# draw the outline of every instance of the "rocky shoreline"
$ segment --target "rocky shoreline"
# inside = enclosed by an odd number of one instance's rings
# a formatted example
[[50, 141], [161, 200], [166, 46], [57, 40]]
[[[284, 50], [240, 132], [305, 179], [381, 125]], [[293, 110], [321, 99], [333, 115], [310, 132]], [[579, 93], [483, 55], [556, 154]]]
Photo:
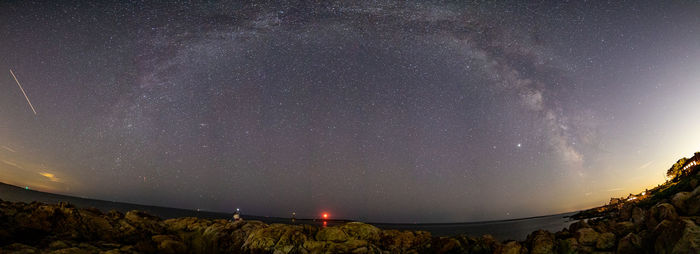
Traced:
[[[592, 209], [588, 214], [595, 214], [597, 218], [578, 221], [569, 227], [554, 233], [542, 230], [532, 232], [525, 241], [509, 241], [501, 242], [488, 235], [478, 237], [463, 235], [447, 237], [435, 237], [424, 231], [383, 230], [368, 224], [352, 222], [337, 226], [319, 228], [312, 225], [266, 224], [259, 221], [245, 221], [214, 220], [189, 217], [164, 220], [140, 211], [121, 212], [111, 211], [106, 213], [94, 208], [77, 208], [67, 203], [52, 204], [0, 201], [0, 253], [700, 253], [700, 174], [695, 174], [658, 189], [649, 199]], [[585, 212], [578, 217], [585, 217]]]

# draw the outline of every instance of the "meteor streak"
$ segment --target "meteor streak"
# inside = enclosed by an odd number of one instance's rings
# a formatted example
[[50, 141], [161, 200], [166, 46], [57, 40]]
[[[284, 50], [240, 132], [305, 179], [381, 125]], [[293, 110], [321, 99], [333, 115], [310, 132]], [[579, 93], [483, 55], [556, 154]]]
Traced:
[[24, 95], [24, 96], [28, 103], [35, 115], [37, 114], [37, 113], [31, 102], [26, 94], [18, 80], [15, 75], [12, 71], [11, 69], [9, 70], [11, 74], [15, 80], [21, 90]]

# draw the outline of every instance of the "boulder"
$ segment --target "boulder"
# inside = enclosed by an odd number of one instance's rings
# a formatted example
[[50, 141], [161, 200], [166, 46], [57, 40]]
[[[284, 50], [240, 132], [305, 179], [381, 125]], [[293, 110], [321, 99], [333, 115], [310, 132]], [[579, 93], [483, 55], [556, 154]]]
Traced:
[[599, 235], [594, 229], [590, 228], [582, 228], [578, 230], [577, 229], [575, 236], [578, 242], [582, 245], [591, 246], [595, 245]]
[[456, 239], [451, 237], [440, 237], [433, 240], [433, 244], [432, 244], [435, 248], [435, 253], [465, 253], [465, 251], [463, 247], [460, 242]]
[[682, 234], [680, 238], [676, 243], [673, 248], [672, 253], [700, 253], [700, 227], [691, 220], [687, 219], [683, 219], [681, 224], [683, 229]]
[[504, 244], [500, 245], [494, 252], [494, 253], [499, 254], [526, 254], [528, 250], [524, 248], [521, 244], [516, 241], [509, 241]]
[[631, 216], [632, 221], [637, 229], [638, 229], [645, 225], [644, 224], [646, 215], [646, 211], [643, 209], [639, 207], [634, 207], [632, 210], [632, 218]]
[[557, 253], [566, 254], [573, 254], [581, 252], [584, 246], [579, 244], [575, 237], [569, 237], [569, 238], [557, 240], [556, 249], [557, 249]]
[[[228, 253], [240, 250], [245, 241], [251, 232], [253, 232], [252, 228], [256, 227], [263, 228], [261, 224], [252, 223], [252, 221], [236, 221], [234, 222], [226, 220], [215, 220], [201, 233], [200, 244], [200, 253]], [[284, 230], [291, 230], [297, 228], [291, 227]], [[243, 230], [244, 227], [250, 231]]]
[[553, 253], [555, 244], [554, 243], [555, 238], [553, 234], [547, 231], [543, 230], [538, 230], [528, 235], [526, 242], [527, 248], [531, 251], [530, 253], [534, 254], [538, 254]]
[[284, 228], [280, 234], [276, 246], [300, 246], [306, 241], [308, 237], [304, 233], [302, 226], [288, 225]]
[[244, 243], [242, 247], [244, 251], [247, 251], [255, 253], [269, 252], [273, 252], [273, 249], [276, 243], [276, 239], [270, 237], [266, 237], [259, 233], [253, 232]]
[[17, 213], [14, 217], [18, 227], [20, 228], [31, 229], [40, 231], [45, 232], [51, 232], [53, 229], [53, 224], [57, 219], [60, 213], [59, 209], [54, 206], [46, 205], [42, 205], [37, 207], [26, 212], [21, 212]]
[[600, 233], [610, 232], [614, 230], [613, 229], [615, 222], [611, 220], [606, 220], [608, 219], [600, 221], [599, 221], [593, 225], [592, 224], [592, 228], [596, 231]]
[[418, 250], [423, 249], [423, 246], [430, 244], [432, 238], [430, 232], [420, 231], [409, 231], [387, 230], [382, 230], [380, 233], [380, 237], [379, 246], [383, 249], [392, 252], [405, 252], [411, 249], [416, 249]]
[[319, 241], [343, 242], [348, 240], [348, 236], [341, 228], [337, 227], [327, 227], [322, 229], [316, 234], [315, 239]]
[[502, 245], [492, 236], [487, 234], [480, 237], [467, 237], [463, 236], [459, 237], [461, 241], [461, 244], [467, 253], [492, 253]]
[[126, 247], [130, 247], [128, 248], [121, 247], [123, 248], [117, 248], [105, 251], [100, 252], [100, 254], [137, 254], [137, 253], [133, 247], [134, 246], [124, 246]]
[[[188, 252], [195, 253], [226, 253], [239, 251], [244, 243], [252, 232], [269, 226], [259, 221], [232, 221], [220, 219], [218, 220], [210, 220], [191, 217], [165, 220], [164, 222], [168, 230], [179, 236], [182, 241], [188, 248]], [[282, 224], [277, 224], [271, 230], [279, 233]], [[266, 236], [261, 236], [271, 232], [259, 232], [258, 237], [268, 237]], [[277, 234], [275, 239], [279, 239], [280, 234]], [[258, 241], [261, 239], [251, 239], [251, 241]]]
[[613, 232], [619, 237], [623, 237], [630, 233], [634, 231], [634, 225], [632, 222], [626, 221], [622, 221], [624, 222], [619, 222], [613, 225]]
[[633, 233], [630, 233], [624, 237], [619, 241], [617, 251], [618, 254], [633, 254], [642, 253], [643, 251], [642, 242], [642, 238], [637, 235]]
[[113, 227], [107, 217], [102, 214], [99, 210], [95, 209], [82, 209], [77, 212], [80, 218], [81, 227], [80, 234], [84, 239], [99, 240], [112, 240], [116, 233]]
[[177, 236], [171, 235], [155, 235], [151, 237], [151, 240], [156, 243], [159, 243], [166, 240], [174, 240], [178, 241], [180, 240]]
[[343, 242], [328, 242], [324, 251], [328, 253], [367, 253], [369, 249], [375, 249], [368, 242], [364, 240], [355, 239], [351, 239]]
[[96, 253], [101, 251], [101, 249], [97, 247], [92, 244], [82, 242], [84, 243], [79, 243], [77, 247], [83, 250], [85, 250], [89, 252], [90, 253]]
[[580, 220], [576, 222], [575, 222], [570, 225], [569, 226], [569, 232], [573, 233], [582, 228], [590, 228], [590, 225], [584, 220]]
[[20, 254], [27, 253], [39, 253], [39, 249], [38, 251], [37, 248], [27, 245], [20, 243], [15, 243], [5, 246], [4, 246], [0, 249], [0, 253], [22, 253]]
[[52, 254], [87, 254], [98, 253], [93, 251], [89, 249], [84, 249], [77, 247], [71, 247], [69, 248], [68, 248], [57, 250], [50, 252]]
[[660, 221], [666, 219], [670, 220], [674, 220], [678, 219], [678, 215], [675, 210], [674, 206], [668, 203], [662, 203], [656, 205], [652, 207], [651, 211], [651, 215], [652, 215], [654, 219], [656, 219]]
[[[165, 225], [158, 217], [154, 216], [142, 211], [134, 210], [126, 213], [123, 219], [119, 221], [119, 227], [125, 229], [128, 234], [124, 237], [133, 239], [134, 238], [138, 239], [149, 238], [153, 235], [163, 234], [166, 230]], [[119, 232], [125, 232], [124, 230]]]
[[177, 218], [165, 220], [164, 222], [167, 228], [172, 231], [196, 231], [203, 232], [206, 228], [212, 224], [211, 220], [197, 218], [195, 217], [184, 217], [182, 218]]
[[596, 249], [601, 250], [608, 250], [612, 249], [615, 245], [616, 238], [615, 234], [614, 234], [610, 232], [606, 232], [599, 235], [595, 245]]
[[187, 253], [187, 247], [181, 242], [180, 241], [167, 239], [160, 242], [157, 247], [158, 253], [170, 254], [174, 254]]
[[[242, 245], [243, 251], [256, 252], [290, 251], [295, 248], [303, 245], [306, 240], [307, 242], [307, 237], [304, 233], [304, 227], [296, 225], [278, 224], [273, 224], [266, 227], [261, 228], [250, 233], [250, 234]], [[327, 231], [319, 234], [322, 234], [320, 238], [326, 238], [340, 241], [337, 236], [337, 231], [344, 235], [344, 233], [338, 227], [329, 227]], [[215, 223], [206, 230], [208, 230], [216, 225]], [[214, 248], [214, 250], [219, 250], [223, 248]], [[346, 235], [343, 239], [347, 239]]]
[[653, 230], [659, 222], [665, 220], [669, 220], [673, 221], [678, 219], [678, 215], [675, 210], [674, 206], [668, 203], [661, 203], [654, 206], [650, 209], [648, 213], [648, 217], [646, 220], [647, 228]]
[[349, 237], [362, 240], [365, 240], [369, 242], [378, 242], [380, 238], [380, 234], [381, 230], [374, 226], [367, 224], [359, 222], [350, 222], [340, 226], [341, 230], [346, 233]]
[[124, 214], [118, 211], [113, 209], [113, 210], [108, 211], [105, 215], [107, 218], [114, 221], [117, 220], [124, 218]]
[[69, 247], [71, 246], [67, 243], [63, 241], [57, 240], [59, 241], [53, 241], [50, 245], [49, 243], [49, 248], [53, 250], [64, 249]]
[[672, 197], [671, 201], [673, 205], [677, 208], [680, 213], [686, 214], [687, 212], [686, 208], [685, 203], [691, 196], [691, 192], [678, 192]]
[[652, 232], [654, 240], [654, 249], [656, 253], [669, 253], [682, 234], [681, 230], [678, 227], [680, 226], [678, 222], [674, 222], [669, 220], [664, 220], [657, 224]]
[[695, 222], [689, 219], [684, 219], [675, 221], [665, 220], [658, 224], [654, 231], [656, 238], [654, 242], [654, 251], [657, 253], [700, 253], [700, 229]]
[[687, 215], [693, 216], [700, 215], [700, 186], [696, 188], [690, 193], [690, 197], [686, 200], [685, 205], [685, 209], [687, 213]]
[[618, 218], [622, 221], [626, 221], [630, 220], [632, 215], [632, 211], [634, 207], [633, 205], [625, 203], [620, 209]]
[[574, 236], [570, 233], [568, 229], [564, 228], [561, 230], [556, 232], [555, 234], [555, 238], [558, 239], [566, 239]]
[[322, 253], [328, 243], [329, 242], [321, 241], [307, 240], [302, 244], [302, 248], [311, 253]]

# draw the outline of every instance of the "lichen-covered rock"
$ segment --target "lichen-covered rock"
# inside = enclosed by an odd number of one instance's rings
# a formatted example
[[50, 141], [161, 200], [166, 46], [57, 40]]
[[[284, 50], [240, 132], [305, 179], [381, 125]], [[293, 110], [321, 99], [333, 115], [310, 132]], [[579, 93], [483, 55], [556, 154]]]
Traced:
[[167, 228], [171, 231], [198, 231], [203, 232], [206, 228], [212, 224], [211, 220], [204, 219], [193, 217], [184, 217], [182, 218], [177, 218], [165, 220], [164, 222]]
[[[302, 226], [281, 224], [273, 224], [266, 227], [261, 228], [250, 233], [250, 234], [242, 246], [243, 250], [254, 252], [264, 252], [287, 249], [291, 250], [296, 246], [302, 246], [308, 237], [304, 233], [304, 229]], [[327, 231], [323, 233], [329, 234], [321, 236], [331, 238], [335, 237], [334, 233], [338, 232], [344, 234], [341, 230], [336, 227], [332, 227]]]
[[[240, 250], [244, 242], [255, 227], [264, 228], [260, 222], [250, 221], [236, 221], [234, 222], [226, 220], [214, 220], [209, 226], [204, 229], [200, 236], [199, 253], [231, 253], [229, 252]], [[243, 228], [250, 230], [246, 232]]]
[[622, 254], [635, 254], [642, 253], [643, 249], [642, 244], [642, 238], [637, 235], [633, 233], [630, 233], [624, 237], [620, 240], [618, 244], [617, 253]]
[[348, 240], [348, 236], [341, 228], [337, 227], [327, 227], [322, 229], [316, 234], [315, 239], [321, 241], [343, 242]]
[[573, 233], [577, 231], [582, 228], [588, 228], [591, 226], [584, 220], [579, 220], [569, 225], [569, 232]]
[[658, 224], [653, 233], [656, 238], [654, 242], [654, 249], [655, 253], [700, 253], [700, 229], [695, 222], [689, 219], [684, 219], [675, 221], [665, 220]]
[[678, 219], [678, 215], [675, 210], [674, 206], [668, 203], [663, 203], [653, 206], [649, 211], [647, 221], [647, 228], [654, 229], [658, 223], [664, 220], [669, 220], [673, 221]]
[[380, 234], [381, 230], [374, 226], [367, 224], [359, 222], [350, 222], [340, 226], [340, 229], [347, 234], [347, 236], [357, 239], [364, 240], [371, 242], [378, 242], [380, 238]]
[[373, 248], [368, 242], [364, 240], [355, 239], [351, 239], [343, 242], [327, 242], [326, 249], [325, 247], [324, 252], [333, 253], [365, 253], [369, 251], [369, 250]]
[[[700, 190], [696, 188], [691, 192], [676, 194], [671, 201], [664, 200], [645, 211], [642, 207], [648, 207], [642, 202], [639, 207], [627, 204], [630, 220], [617, 222], [621, 210], [616, 210], [602, 218], [577, 222], [555, 234], [542, 230], [531, 233], [524, 242], [511, 241], [501, 242], [488, 235], [480, 237], [465, 235], [446, 237], [432, 237], [430, 233], [422, 231], [381, 230], [372, 225], [357, 222], [322, 228], [312, 225], [267, 224], [257, 221], [236, 221], [193, 218], [177, 218], [164, 221], [143, 212], [132, 211], [125, 214], [115, 211], [105, 213], [93, 208], [79, 209], [68, 204], [48, 205], [35, 202], [29, 204], [0, 201], [0, 253], [239, 253], [505, 253], [512, 254], [535, 253], [634, 253], [700, 253], [700, 216], [694, 216], [682, 211], [692, 212]], [[18, 238], [35, 246], [15, 243]]]
[[166, 228], [163, 222], [158, 217], [139, 211], [134, 210], [126, 213], [123, 219], [118, 220], [114, 225], [115, 231], [118, 234], [114, 237], [128, 243], [135, 243], [145, 239], [150, 239], [152, 235], [166, 234]]
[[566, 239], [572, 237], [573, 237], [573, 235], [567, 228], [563, 228], [563, 229], [554, 233], [556, 239]]
[[[164, 220], [167, 229], [177, 235], [187, 247], [189, 253], [224, 253], [237, 252], [241, 250], [242, 246], [252, 232], [269, 226], [259, 221], [246, 221], [212, 220], [190, 217]], [[272, 230], [280, 231], [278, 227], [285, 225], [277, 224]], [[251, 241], [258, 241], [261, 239], [251, 239]], [[273, 237], [281, 237], [278, 234]]]
[[577, 229], [575, 236], [578, 242], [583, 245], [590, 246], [595, 245], [599, 235], [594, 229], [590, 228], [582, 228], [578, 230]]
[[628, 221], [630, 218], [631, 220], [632, 212], [632, 211], [634, 207], [632, 204], [628, 204], [626, 203], [620, 208], [618, 218], [622, 221]]
[[16, 223], [19, 228], [30, 229], [44, 232], [48, 232], [52, 231], [53, 227], [53, 222], [56, 221], [55, 217], [60, 211], [54, 206], [45, 205], [41, 205], [32, 210], [25, 212], [18, 212], [14, 217]]
[[71, 246], [67, 243], [63, 241], [57, 240], [59, 241], [53, 241], [50, 245], [49, 243], [49, 248], [53, 250], [55, 250], [67, 248]]
[[603, 221], [599, 221], [593, 225], [592, 226], [593, 229], [597, 232], [601, 233], [610, 232], [614, 231], [614, 228], [615, 222], [610, 220], [601, 220]]
[[621, 238], [634, 231], [634, 225], [632, 222], [626, 221], [622, 221], [624, 222], [619, 222], [613, 225], [613, 232], [619, 237]]
[[522, 246], [521, 244], [516, 241], [509, 241], [504, 244], [500, 245], [494, 252], [494, 253], [499, 254], [523, 254], [527, 253], [527, 249]]
[[673, 205], [677, 208], [679, 212], [683, 213], [687, 213], [685, 205], [686, 199], [687, 201], [690, 197], [690, 192], [678, 192], [672, 197], [671, 201]]
[[571, 254], [578, 253], [581, 246], [575, 238], [571, 237], [570, 238], [562, 239], [557, 240], [557, 242], [556, 246], [558, 250], [558, 253], [567, 254]]
[[95, 240], [112, 240], [117, 233], [113, 226], [110, 222], [99, 210], [95, 209], [79, 209], [78, 214], [82, 227], [80, 227], [80, 234], [83, 238]]
[[685, 210], [687, 214], [693, 216], [700, 215], [700, 186], [696, 188], [690, 193], [690, 197], [686, 200], [685, 205]]
[[4, 253], [13, 253], [22, 254], [39, 253], [39, 249], [38, 251], [37, 248], [27, 245], [20, 243], [12, 243], [12, 244], [5, 246], [3, 246], [2, 251]]
[[162, 241], [157, 245], [158, 253], [169, 254], [182, 254], [187, 253], [187, 248], [182, 242], [175, 240], [171, 240], [170, 239]]
[[439, 238], [433, 240], [433, 246], [435, 246], [435, 252], [438, 253], [463, 253], [465, 252], [463, 247], [461, 244], [457, 239], [448, 237], [437, 237]]
[[547, 231], [543, 230], [538, 230], [528, 235], [526, 242], [528, 248], [532, 254], [544, 254], [553, 253], [555, 244], [555, 239], [553, 234]]
[[487, 234], [481, 237], [476, 239], [476, 241], [470, 244], [467, 248], [468, 249], [470, 253], [491, 253], [493, 252], [500, 247], [501, 244], [491, 235]]
[[687, 219], [683, 219], [681, 223], [682, 227], [682, 233], [680, 239], [676, 243], [673, 248], [672, 253], [700, 253], [700, 227], [691, 220]]
[[610, 232], [606, 232], [599, 235], [595, 245], [596, 249], [601, 250], [607, 250], [612, 249], [615, 245], [616, 238], [615, 234], [614, 234]]
[[639, 207], [634, 207], [632, 210], [632, 214], [631, 218], [633, 223], [634, 223], [635, 227], [640, 228], [644, 225], [646, 216], [646, 211], [643, 209]]
[[383, 249], [392, 252], [405, 252], [411, 249], [415, 249], [418, 250], [423, 249], [425, 245], [430, 244], [431, 239], [431, 235], [429, 232], [421, 231], [410, 231], [388, 230], [382, 230], [380, 233], [380, 241], [378, 245]]
[[77, 247], [69, 247], [71, 248], [67, 248], [53, 251], [49, 253], [51, 254], [89, 254], [98, 253], [88, 249], [84, 249]]
[[672, 250], [673, 246], [678, 240], [682, 234], [679, 223], [676, 221], [664, 220], [657, 224], [652, 232], [654, 240], [654, 249], [656, 253], [668, 253]]

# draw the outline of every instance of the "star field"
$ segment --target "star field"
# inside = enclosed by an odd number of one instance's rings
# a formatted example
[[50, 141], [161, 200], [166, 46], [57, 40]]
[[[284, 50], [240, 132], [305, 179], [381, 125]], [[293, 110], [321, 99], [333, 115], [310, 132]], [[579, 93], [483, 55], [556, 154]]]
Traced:
[[[700, 5], [692, 3], [534, 3], [372, 2], [288, 3], [226, 2], [161, 4], [137, 1], [106, 3], [20, 1], [0, 3], [0, 73], [0, 116], [0, 181], [46, 191], [117, 201], [229, 212], [239, 207], [244, 214], [313, 217], [325, 210], [340, 218], [388, 222], [446, 222], [512, 218], [565, 212], [600, 204], [610, 198], [660, 183], [667, 166], [679, 158], [700, 149], [700, 135], [690, 127], [700, 122], [696, 117], [676, 124], [700, 106], [694, 96], [700, 93]], [[38, 111], [34, 116], [8, 71], [12, 69]]]

